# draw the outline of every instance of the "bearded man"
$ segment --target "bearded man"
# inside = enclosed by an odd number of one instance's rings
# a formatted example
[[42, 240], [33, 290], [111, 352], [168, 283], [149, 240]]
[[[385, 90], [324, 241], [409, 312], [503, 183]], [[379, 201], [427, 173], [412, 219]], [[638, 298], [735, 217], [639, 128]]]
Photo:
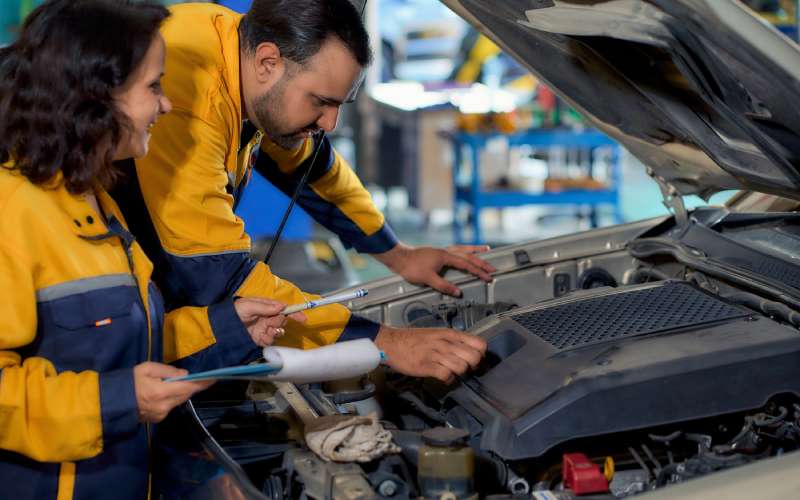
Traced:
[[[291, 304], [307, 301], [310, 295], [272, 273], [268, 266], [249, 257], [251, 244], [242, 220], [233, 213], [253, 168], [290, 197], [312, 162], [313, 168], [299, 194], [298, 203], [316, 220], [337, 234], [346, 245], [370, 254], [411, 283], [428, 285], [447, 294], [460, 295], [459, 289], [439, 276], [444, 266], [462, 269], [488, 281], [493, 268], [475, 256], [476, 247], [458, 247], [448, 250], [425, 247], [416, 248], [400, 243], [353, 171], [319, 132], [334, 130], [342, 104], [352, 101], [363, 72], [371, 58], [368, 38], [358, 12], [348, 0], [255, 0], [244, 16], [214, 4], [175, 5], [162, 31], [166, 44], [166, 67], [162, 90], [173, 102], [173, 110], [153, 126], [149, 154], [137, 161], [128, 184], [114, 193], [134, 233], [155, 264], [154, 277], [170, 307], [206, 305], [238, 297], [264, 297]], [[305, 325], [290, 321], [279, 343], [305, 349], [350, 339], [369, 337], [386, 353], [389, 365], [402, 373], [450, 381], [477, 365], [485, 350], [484, 340], [449, 329], [394, 329], [354, 315], [343, 305], [331, 305], [308, 311]], [[242, 341], [242, 361], [258, 355], [258, 350]], [[264, 200], [265, 211], [271, 200]]]

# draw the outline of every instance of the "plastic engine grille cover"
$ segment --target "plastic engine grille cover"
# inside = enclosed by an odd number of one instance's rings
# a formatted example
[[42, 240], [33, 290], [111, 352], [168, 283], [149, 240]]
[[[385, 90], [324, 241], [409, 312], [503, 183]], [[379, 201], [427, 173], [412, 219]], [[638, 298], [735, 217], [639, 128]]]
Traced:
[[663, 285], [577, 301], [510, 316], [513, 320], [557, 349], [573, 348], [611, 339], [649, 334], [743, 317], [750, 313], [746, 310], [726, 303], [686, 283], [667, 282]]

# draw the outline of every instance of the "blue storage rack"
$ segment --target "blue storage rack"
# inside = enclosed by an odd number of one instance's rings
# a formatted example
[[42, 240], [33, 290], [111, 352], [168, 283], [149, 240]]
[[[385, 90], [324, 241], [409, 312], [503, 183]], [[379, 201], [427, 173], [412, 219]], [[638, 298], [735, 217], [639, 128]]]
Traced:
[[[591, 207], [590, 221], [593, 227], [597, 226], [596, 209], [597, 205], [610, 205], [616, 222], [622, 222], [619, 193], [620, 175], [620, 149], [616, 142], [596, 130], [577, 131], [558, 129], [538, 129], [504, 136], [508, 139], [509, 148], [526, 145], [542, 148], [557, 146], [590, 150], [592, 157], [597, 148], [612, 148], [610, 181], [607, 189], [573, 189], [556, 192], [529, 192], [507, 189], [486, 190], [481, 184], [480, 154], [490, 140], [499, 137], [500, 133], [464, 133], [446, 134], [452, 143], [454, 154], [453, 179], [454, 187], [454, 240], [458, 243], [468, 242], [463, 233], [466, 225], [471, 227], [471, 244], [483, 244], [480, 222], [480, 211], [485, 208], [517, 207], [527, 205], [570, 205]], [[460, 184], [460, 173], [465, 151], [471, 164], [471, 176], [466, 184]], [[470, 217], [465, 225], [459, 217], [459, 207], [468, 206]]]

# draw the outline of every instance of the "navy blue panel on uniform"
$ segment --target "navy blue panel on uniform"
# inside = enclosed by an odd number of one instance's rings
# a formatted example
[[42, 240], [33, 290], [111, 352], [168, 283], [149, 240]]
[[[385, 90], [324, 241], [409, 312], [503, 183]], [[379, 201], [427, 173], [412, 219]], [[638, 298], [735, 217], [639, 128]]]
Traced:
[[379, 332], [380, 324], [368, 319], [352, 314], [347, 325], [338, 339], [337, 342], [367, 338], [374, 341]]
[[147, 322], [145, 310], [135, 286], [118, 286], [112, 288], [87, 291], [37, 303], [37, 336], [35, 342], [19, 350], [22, 357], [38, 356], [51, 360], [59, 372], [67, 370], [75, 371], [92, 370], [103, 372], [122, 366], [133, 366], [140, 360], [147, 358], [148, 338], [140, 332], [147, 332]]
[[[247, 252], [233, 252], [229, 253], [190, 257], [183, 257], [166, 254], [175, 280], [167, 283], [170, 287], [176, 283], [180, 283], [179, 289], [172, 288], [162, 289], [168, 305], [178, 303], [185, 305], [205, 306], [219, 302], [233, 295], [249, 275], [257, 262], [251, 258]], [[176, 302], [176, 297], [181, 297]]]
[[141, 500], [147, 498], [148, 473], [149, 473], [147, 428], [143, 425], [139, 425], [135, 434], [111, 447], [105, 448], [102, 454], [94, 458], [76, 462], [76, 469], [75, 492], [73, 500]]
[[[387, 223], [372, 235], [367, 235], [335, 205], [319, 197], [308, 185], [323, 176], [331, 167], [333, 160], [333, 152], [328, 140], [324, 137], [322, 148], [310, 174], [307, 185], [302, 187], [296, 202], [319, 223], [339, 236], [345, 246], [354, 248], [362, 253], [382, 253], [388, 251], [398, 243], [398, 239]], [[262, 152], [259, 156], [255, 166], [256, 171], [288, 196], [293, 195], [305, 171], [314, 155], [301, 164], [290, 176], [282, 173], [272, 158]]]
[[234, 299], [230, 298], [208, 307], [208, 316], [216, 341], [213, 345], [193, 355], [181, 359], [174, 363], [175, 365], [188, 370], [194, 372], [242, 364], [255, 360], [262, 356], [262, 349], [254, 343], [246, 328], [237, 315], [234, 305]]
[[16, 453], [0, 450], [0, 484], [2, 484], [2, 499], [27, 499], [56, 498], [57, 494], [60, 464], [52, 463], [46, 463], [35, 461]]

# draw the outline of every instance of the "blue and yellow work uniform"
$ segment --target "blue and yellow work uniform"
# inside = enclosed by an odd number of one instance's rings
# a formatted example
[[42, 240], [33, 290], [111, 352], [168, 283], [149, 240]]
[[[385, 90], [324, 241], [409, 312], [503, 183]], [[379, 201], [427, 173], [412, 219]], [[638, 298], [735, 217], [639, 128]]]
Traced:
[[[154, 278], [162, 289], [169, 306], [206, 305], [231, 296], [261, 296], [291, 304], [302, 302], [310, 298], [294, 285], [274, 275], [266, 264], [250, 259], [251, 241], [241, 220], [233, 211], [253, 168], [280, 189], [291, 196], [310, 163], [317, 144], [311, 138], [295, 151], [283, 150], [257, 131], [248, 142], [242, 144], [243, 116], [240, 80], [238, 27], [241, 15], [218, 5], [204, 4], [175, 5], [161, 30], [166, 43], [166, 68], [162, 84], [174, 110], [160, 119], [154, 127], [147, 157], [136, 161], [136, 185], [117, 198], [135, 233], [156, 265]], [[325, 138], [307, 185], [301, 192], [297, 203], [318, 221], [341, 237], [344, 243], [362, 252], [379, 253], [390, 250], [399, 242], [351, 168], [333, 149]], [[308, 322], [304, 325], [289, 321], [286, 336], [278, 341], [284, 345], [309, 348], [351, 338], [374, 337], [380, 325], [352, 315], [340, 304], [305, 312]], [[139, 201], [128, 196], [140, 189]], [[265, 210], [269, 210], [269, 200], [265, 200]]]
[[0, 310], [0, 497], [19, 499], [146, 499], [149, 486], [149, 426], [139, 423], [132, 367], [147, 360], [182, 361], [189, 370], [239, 363], [253, 343], [229, 300], [208, 308], [185, 307], [164, 316], [162, 299], [150, 280], [152, 265], [126, 228], [121, 213], [109, 195], [98, 188], [96, 196], [107, 221], [101, 220], [84, 197], [70, 194], [60, 181], [60, 174], [45, 186], [36, 186], [14, 169], [0, 167], [0, 287], [4, 292]]

